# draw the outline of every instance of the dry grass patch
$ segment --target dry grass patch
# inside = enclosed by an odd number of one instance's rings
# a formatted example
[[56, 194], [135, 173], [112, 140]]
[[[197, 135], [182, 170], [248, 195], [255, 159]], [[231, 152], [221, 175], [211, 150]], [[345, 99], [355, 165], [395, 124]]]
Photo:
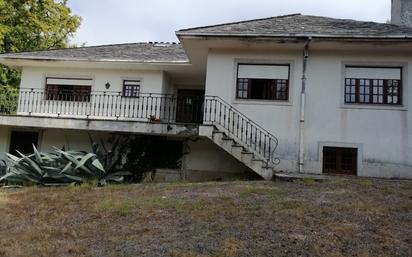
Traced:
[[87, 185], [79, 187], [55, 188], [31, 188], [13, 192], [0, 192], [0, 257], [55, 256], [109, 257], [118, 256], [230, 257], [235, 256], [381, 256], [410, 257], [412, 232], [410, 218], [412, 213], [411, 182], [373, 181], [373, 186], [364, 186], [370, 184], [349, 179], [344, 182], [326, 181], [315, 185], [309, 181], [302, 183], [246, 182], [192, 184], [175, 183], [171, 184], [116, 185], [101, 188]]

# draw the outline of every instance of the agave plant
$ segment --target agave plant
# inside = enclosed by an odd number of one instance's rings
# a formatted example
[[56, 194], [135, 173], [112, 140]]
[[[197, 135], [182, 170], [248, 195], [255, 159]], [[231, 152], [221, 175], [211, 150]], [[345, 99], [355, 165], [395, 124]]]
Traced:
[[78, 151], [66, 151], [55, 148], [55, 153], [44, 153], [40, 152], [33, 146], [34, 153], [30, 155], [25, 155], [19, 152], [20, 158], [11, 154], [6, 155], [11, 164], [5, 175], [0, 178], [0, 181], [7, 181], [13, 183], [32, 183], [41, 185], [54, 184], [81, 183], [90, 180], [98, 180], [100, 185], [104, 185], [109, 181], [123, 182], [123, 176], [128, 174], [125, 172], [107, 172], [98, 157], [95, 153], [89, 153]]

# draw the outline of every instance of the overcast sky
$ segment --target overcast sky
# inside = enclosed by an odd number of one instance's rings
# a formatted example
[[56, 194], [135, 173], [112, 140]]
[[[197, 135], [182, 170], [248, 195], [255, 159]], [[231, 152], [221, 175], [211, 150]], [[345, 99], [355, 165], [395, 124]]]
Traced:
[[367, 21], [386, 22], [390, 17], [390, 8], [391, 0], [69, 0], [69, 5], [72, 9], [73, 13], [81, 16], [83, 20], [81, 26], [72, 42], [76, 44], [96, 45], [133, 42], [162, 41], [177, 41], [174, 32], [179, 29], [200, 26], [250, 19], [297, 13], [326, 16], [340, 18], [348, 18]]

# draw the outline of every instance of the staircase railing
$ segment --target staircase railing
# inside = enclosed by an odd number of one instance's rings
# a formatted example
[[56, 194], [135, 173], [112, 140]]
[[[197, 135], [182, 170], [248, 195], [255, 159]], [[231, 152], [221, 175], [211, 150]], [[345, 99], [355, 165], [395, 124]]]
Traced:
[[279, 163], [274, 153], [278, 145], [278, 139], [268, 131], [218, 96], [180, 95], [149, 93], [139, 93], [137, 97], [125, 97], [122, 92], [63, 92], [47, 91], [36, 89], [20, 89], [18, 94], [14, 93], [1, 93], [0, 98], [0, 115], [25, 115], [47, 117], [69, 117], [91, 119], [106, 119], [169, 123], [200, 124], [210, 124], [234, 138], [236, 142], [252, 150], [266, 160], [267, 163]]
[[265, 159], [266, 159], [267, 163], [278, 164], [279, 160], [275, 155], [275, 151], [278, 145], [278, 139], [268, 131], [238, 110], [221, 98], [217, 96], [206, 96], [204, 106], [204, 115], [203, 119], [205, 124], [210, 123], [234, 137], [236, 141], [246, 146]]

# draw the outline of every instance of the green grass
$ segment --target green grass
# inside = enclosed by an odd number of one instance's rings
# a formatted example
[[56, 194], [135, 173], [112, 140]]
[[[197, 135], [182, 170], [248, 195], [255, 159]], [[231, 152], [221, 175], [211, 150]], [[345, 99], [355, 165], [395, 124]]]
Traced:
[[311, 178], [302, 178], [304, 179], [299, 179], [294, 182], [301, 185], [309, 186], [318, 185], [316, 184], [321, 183]]
[[179, 210], [183, 207], [184, 201], [176, 198], [161, 197], [157, 196], [150, 197], [143, 197], [136, 199], [130, 199], [132, 198], [124, 199], [105, 199], [97, 204], [97, 209], [103, 211], [107, 211], [117, 213], [123, 215], [129, 214], [138, 209], [174, 209]]
[[262, 186], [248, 185], [242, 187], [239, 193], [239, 196], [245, 198], [243, 197], [260, 196], [264, 196], [273, 199], [277, 199], [282, 196], [283, 192], [280, 188], [275, 187], [271, 186]]

